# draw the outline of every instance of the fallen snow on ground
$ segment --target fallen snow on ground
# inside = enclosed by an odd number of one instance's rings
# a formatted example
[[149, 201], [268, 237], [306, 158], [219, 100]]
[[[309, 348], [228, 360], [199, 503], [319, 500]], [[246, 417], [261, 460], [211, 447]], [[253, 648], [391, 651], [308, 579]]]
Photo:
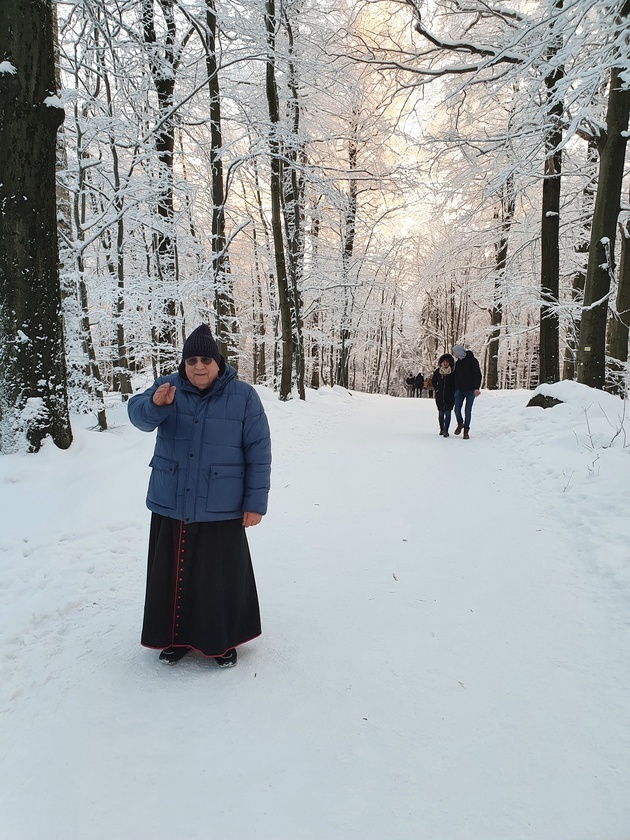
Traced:
[[149, 514], [143, 504], [154, 437], [130, 427], [123, 406], [111, 401], [109, 433], [91, 431], [85, 418], [74, 418], [75, 443], [66, 453], [47, 445], [39, 455], [0, 457], [0, 607], [3, 616], [1, 646], [0, 839], [13, 840], [476, 840], [627, 840], [630, 830], [630, 517], [630, 425], [620, 399], [568, 382], [540, 389], [564, 401], [553, 409], [526, 408], [531, 392], [483, 392], [475, 404], [470, 440], [440, 437], [434, 402], [364, 395], [337, 388], [309, 392], [307, 402], [280, 403], [270, 391], [259, 387], [272, 426], [274, 461], [269, 515], [249, 534], [261, 601], [264, 636], [241, 648], [238, 667], [227, 672], [195, 655], [170, 668], [139, 646]]

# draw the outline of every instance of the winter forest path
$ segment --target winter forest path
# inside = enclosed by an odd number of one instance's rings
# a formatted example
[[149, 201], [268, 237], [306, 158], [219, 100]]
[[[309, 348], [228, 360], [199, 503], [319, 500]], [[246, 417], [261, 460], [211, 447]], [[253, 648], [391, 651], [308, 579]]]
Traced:
[[[1, 476], [17, 512], [58, 484], [50, 518], [31, 528], [28, 552], [15, 522], [0, 548], [22, 565], [19, 581], [2, 565], [3, 604], [10, 616], [3, 638], [7, 666], [3, 675], [0, 834], [1, 840], [169, 840], [176, 835], [198, 840], [626, 840], [630, 826], [627, 698], [630, 691], [628, 601], [587, 564], [579, 532], [519, 448], [517, 396], [484, 395], [476, 404], [470, 441], [438, 436], [434, 401], [370, 397], [332, 389], [284, 405], [265, 394], [274, 442], [273, 485], [269, 516], [249, 533], [263, 614], [263, 637], [242, 648], [237, 668], [225, 673], [199, 657], [188, 657], [171, 669], [138, 646], [148, 517], [142, 503], [153, 437], [129, 428], [122, 414], [111, 436], [80, 435], [69, 457], [44, 452], [39, 474], [18, 462]], [[91, 491], [79, 476], [88, 472]]]

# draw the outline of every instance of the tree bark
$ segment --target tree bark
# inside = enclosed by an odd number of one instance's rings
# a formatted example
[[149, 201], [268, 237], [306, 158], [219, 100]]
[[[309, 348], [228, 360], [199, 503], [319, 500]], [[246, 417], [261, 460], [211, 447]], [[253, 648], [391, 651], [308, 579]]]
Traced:
[[283, 12], [283, 22], [288, 38], [289, 50], [288, 73], [290, 130], [285, 144], [282, 189], [283, 214], [286, 237], [286, 260], [290, 291], [293, 340], [294, 364], [298, 392], [300, 399], [305, 399], [305, 356], [303, 335], [302, 296], [301, 292], [304, 257], [304, 186], [301, 168], [305, 162], [304, 147], [299, 135], [300, 127], [300, 104], [297, 71], [295, 64], [293, 30], [285, 8]]
[[515, 197], [513, 180], [510, 175], [503, 188], [501, 198], [501, 207], [496, 217], [498, 221], [500, 215], [500, 238], [496, 248], [496, 262], [495, 285], [493, 305], [490, 311], [491, 327], [487, 348], [487, 360], [485, 380], [487, 390], [495, 390], [499, 388], [498, 373], [498, 364], [499, 342], [503, 317], [503, 296], [510, 230], [515, 210]]
[[[593, 202], [595, 193], [594, 184], [596, 168], [598, 157], [597, 147], [594, 140], [588, 140], [587, 162], [593, 167], [593, 179], [589, 178], [586, 186], [583, 191], [583, 222], [581, 235], [575, 249], [578, 254], [587, 255], [589, 250], [589, 243]], [[564, 357], [562, 378], [572, 380], [576, 377], [576, 357], [578, 349], [581, 318], [580, 314], [576, 314], [571, 317], [567, 330], [567, 340]], [[585, 267], [577, 270], [573, 277], [571, 292], [571, 300], [574, 307], [582, 306], [586, 277]]]
[[356, 228], [357, 202], [358, 187], [355, 175], [357, 166], [358, 147], [357, 140], [358, 122], [355, 113], [348, 145], [348, 158], [349, 178], [348, 195], [345, 209], [342, 260], [342, 282], [344, 286], [344, 306], [340, 328], [340, 347], [337, 371], [337, 383], [343, 387], [348, 388], [349, 359], [351, 350], [352, 334], [351, 324], [354, 298], [350, 289], [350, 272], [354, 250]]
[[215, 292], [216, 320], [216, 338], [220, 351], [231, 365], [238, 368], [237, 338], [238, 328], [225, 229], [225, 187], [222, 156], [222, 142], [221, 102], [217, 55], [217, 19], [215, 0], [206, 0], [206, 67], [210, 100], [210, 156], [212, 199], [212, 263]]
[[630, 323], [630, 220], [626, 220], [625, 224], [620, 225], [621, 239], [621, 248], [620, 261], [615, 312], [610, 322], [608, 336], [608, 354], [611, 359], [611, 372], [613, 377], [610, 386], [610, 390], [625, 397], [627, 392], [627, 375], [628, 347]]
[[68, 448], [72, 441], [67, 399], [66, 365], [64, 355], [56, 219], [56, 193], [55, 180], [57, 132], [64, 119], [63, 107], [46, 99], [56, 94], [52, 0], [4, 0], [0, 6], [0, 55], [14, 69], [0, 74], [0, 339], [0, 449], [4, 452], [25, 448], [34, 452], [39, 450], [45, 437], [50, 436], [59, 448]]
[[173, 0], [159, 0], [164, 17], [166, 36], [162, 45], [158, 45], [154, 17], [154, 0], [142, 0], [142, 21], [145, 44], [149, 54], [149, 65], [158, 100], [157, 126], [154, 137], [158, 161], [157, 195], [156, 204], [157, 222], [154, 243], [156, 258], [158, 293], [157, 311], [153, 314], [153, 329], [157, 344], [157, 368], [162, 373], [170, 373], [176, 368], [177, 322], [179, 307], [173, 293], [177, 286], [177, 254], [173, 221], [174, 212], [173, 195], [173, 161], [175, 136], [173, 113], [174, 93], [177, 63], [175, 52], [176, 29]]
[[[116, 235], [114, 248], [112, 235], [108, 230], [104, 239], [110, 244], [106, 249], [108, 266], [117, 286], [115, 309], [116, 344], [118, 352], [113, 375], [113, 389], [120, 392], [123, 401], [127, 401], [133, 392], [130, 372], [124, 321], [125, 299], [125, 270], [124, 255], [125, 225], [123, 209], [125, 195], [121, 176], [118, 150], [113, 133], [110, 131], [109, 140], [110, 152], [112, 156], [113, 182], [115, 193], [113, 205], [117, 218], [115, 226]], [[109, 76], [105, 62], [101, 59], [99, 63], [105, 91], [109, 116], [113, 121], [114, 115], [113, 100]]]
[[291, 313], [291, 297], [288, 283], [282, 223], [282, 174], [283, 164], [279, 125], [280, 121], [279, 102], [276, 78], [276, 57], [275, 53], [277, 25], [275, 7], [275, 0], [266, 0], [265, 9], [265, 24], [267, 36], [266, 85], [267, 103], [271, 125], [269, 139], [271, 176], [270, 180], [271, 202], [271, 222], [277, 283], [278, 287], [282, 337], [282, 357], [280, 387], [280, 400], [287, 400], [291, 397], [293, 354], [293, 337]]
[[[598, 183], [591, 233], [577, 364], [578, 381], [592, 387], [603, 389], [606, 381], [606, 328], [611, 281], [614, 273], [614, 249], [620, 202], [630, 109], [630, 89], [623, 89], [622, 68], [618, 67], [611, 71], [606, 123], [606, 130], [599, 142], [600, 161]], [[626, 24], [630, 9], [630, 0], [626, 0], [622, 10], [620, 23]]]
[[[541, 301], [539, 336], [540, 350], [539, 383], [556, 383], [560, 377], [559, 320], [558, 310], [560, 261], [559, 233], [562, 154], [560, 146], [563, 138], [562, 125], [564, 106], [562, 99], [557, 98], [557, 86], [564, 76], [564, 71], [562, 66], [553, 69], [545, 78], [547, 93], [547, 116], [550, 123], [545, 140], [545, 154], [542, 202], [541, 233]], [[553, 60], [563, 45], [559, 36], [547, 53], [547, 57], [553, 67]], [[562, 9], [562, 0], [555, 2], [556, 9]]]

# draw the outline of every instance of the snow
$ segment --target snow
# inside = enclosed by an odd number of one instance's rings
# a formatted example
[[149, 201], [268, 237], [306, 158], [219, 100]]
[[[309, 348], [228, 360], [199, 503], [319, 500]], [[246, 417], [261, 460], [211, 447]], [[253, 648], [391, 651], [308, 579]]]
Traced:
[[17, 74], [17, 70], [14, 65], [10, 61], [5, 60], [0, 63], [0, 74], [8, 74], [15, 75]]
[[526, 408], [531, 392], [483, 392], [475, 403], [470, 441], [439, 437], [434, 401], [363, 395], [338, 388], [309, 392], [307, 401], [283, 403], [259, 387], [273, 429], [274, 461], [269, 515], [249, 535], [262, 608], [263, 636], [240, 649], [239, 666], [226, 672], [195, 655], [170, 668], [139, 646], [149, 514], [143, 504], [154, 437], [130, 427], [123, 407], [111, 400], [109, 433], [97, 433], [86, 418], [74, 418], [75, 444], [65, 452], [47, 444], [39, 455], [11, 455], [0, 458], [2, 662], [1, 840], [170, 840], [175, 837], [205, 840], [593, 840], [625, 840], [630, 826], [630, 667], [630, 440], [622, 400], [568, 382], [539, 389], [566, 402], [551, 409]]
[[51, 107], [64, 109], [63, 103], [60, 98], [56, 95], [51, 95], [44, 98], [44, 103], [47, 107]]

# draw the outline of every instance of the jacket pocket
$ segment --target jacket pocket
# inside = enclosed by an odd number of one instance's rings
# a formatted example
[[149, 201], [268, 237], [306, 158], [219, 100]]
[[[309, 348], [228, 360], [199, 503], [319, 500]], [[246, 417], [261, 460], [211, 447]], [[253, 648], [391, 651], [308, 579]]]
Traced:
[[209, 467], [208, 493], [206, 507], [207, 512], [241, 512], [244, 493], [244, 479], [245, 471], [243, 466], [235, 465], [217, 465]]
[[162, 507], [173, 509], [176, 508], [177, 497], [178, 463], [158, 455], [154, 455], [149, 465], [152, 469], [147, 496], [148, 500]]

